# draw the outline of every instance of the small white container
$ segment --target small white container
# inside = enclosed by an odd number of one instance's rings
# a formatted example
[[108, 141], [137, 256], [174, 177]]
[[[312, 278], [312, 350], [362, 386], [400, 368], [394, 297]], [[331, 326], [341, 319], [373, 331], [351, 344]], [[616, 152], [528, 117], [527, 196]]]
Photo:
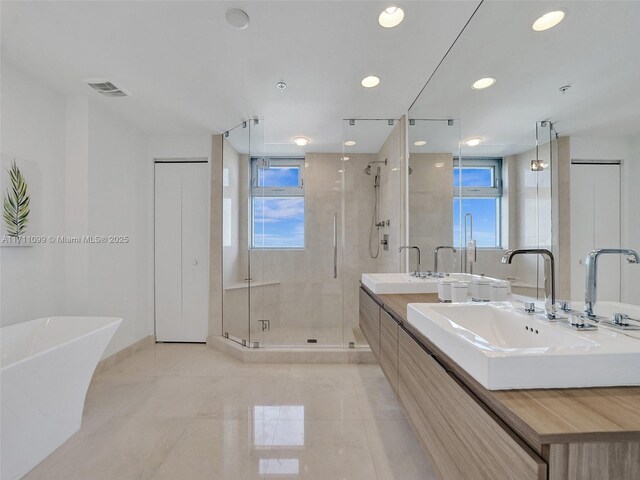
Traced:
[[468, 290], [468, 283], [464, 282], [457, 282], [452, 284], [451, 285], [451, 301], [454, 303], [458, 303], [467, 302]]
[[451, 287], [453, 283], [456, 283], [456, 280], [447, 278], [438, 281], [438, 298], [440, 302], [445, 303], [451, 303], [452, 299], [451, 294], [452, 296], [452, 291]]
[[507, 300], [508, 292], [508, 284], [505, 282], [492, 282], [490, 285], [490, 301], [497, 301], [501, 302]]
[[472, 300], [476, 302], [483, 302], [490, 301], [490, 284], [491, 282], [482, 276], [473, 280], [471, 286], [471, 290]]

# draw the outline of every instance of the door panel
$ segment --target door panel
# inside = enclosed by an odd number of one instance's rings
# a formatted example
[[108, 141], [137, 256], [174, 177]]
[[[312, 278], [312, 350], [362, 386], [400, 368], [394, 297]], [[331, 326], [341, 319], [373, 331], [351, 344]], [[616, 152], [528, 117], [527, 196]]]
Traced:
[[198, 164], [194, 163], [182, 165], [182, 341], [202, 342], [206, 341], [208, 330], [208, 324], [209, 234], [209, 212], [208, 165], [203, 163]]
[[[584, 296], [585, 282], [585, 272], [584, 259], [589, 251], [598, 248], [620, 248], [620, 164], [572, 164], [571, 169], [571, 248], [572, 255], [571, 270], [572, 300], [582, 300]], [[620, 263], [622, 259], [618, 256], [604, 255], [598, 259], [598, 300], [620, 301]]]
[[160, 341], [174, 341], [180, 336], [182, 321], [182, 265], [180, 256], [181, 246], [181, 193], [182, 189], [181, 180], [181, 164], [164, 164], [156, 163], [155, 168], [155, 305], [156, 339]]
[[156, 163], [155, 168], [155, 316], [157, 341], [188, 342], [205, 342], [208, 331], [208, 298], [209, 200], [208, 166], [203, 163]]

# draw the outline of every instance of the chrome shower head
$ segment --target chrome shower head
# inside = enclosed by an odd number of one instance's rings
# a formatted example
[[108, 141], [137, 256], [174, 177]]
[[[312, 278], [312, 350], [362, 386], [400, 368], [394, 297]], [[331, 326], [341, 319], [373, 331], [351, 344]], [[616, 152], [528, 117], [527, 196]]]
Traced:
[[371, 164], [368, 164], [366, 168], [364, 169], [364, 173], [367, 175], [371, 175]]

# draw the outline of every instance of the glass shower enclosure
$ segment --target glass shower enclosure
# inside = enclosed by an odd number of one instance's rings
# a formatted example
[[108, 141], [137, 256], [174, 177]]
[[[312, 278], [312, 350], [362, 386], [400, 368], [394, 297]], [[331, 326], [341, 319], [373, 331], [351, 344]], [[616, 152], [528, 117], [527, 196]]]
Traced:
[[[264, 142], [264, 120], [251, 119], [224, 133], [223, 160], [223, 335], [248, 347], [289, 347], [293, 346], [352, 347], [368, 346], [358, 327], [358, 294], [360, 275], [365, 272], [388, 271], [389, 264], [401, 260], [397, 250], [399, 225], [386, 226], [383, 233], [392, 234], [393, 253], [386, 251], [375, 260], [369, 255], [370, 225], [373, 206], [374, 180], [381, 182], [381, 200], [388, 206], [398, 206], [398, 213], [384, 213], [385, 218], [399, 217], [400, 192], [391, 188], [400, 178], [399, 158], [400, 136], [397, 121], [384, 121], [384, 128], [376, 130], [373, 123], [343, 124], [344, 136], [353, 136], [358, 146], [344, 146], [345, 141], [302, 148], [294, 145]], [[383, 154], [389, 159], [385, 165], [383, 161], [374, 165], [374, 176], [364, 172], [367, 165]], [[391, 131], [397, 132], [398, 142], [384, 142]], [[374, 141], [370, 138], [373, 130], [384, 136]], [[384, 145], [392, 153], [380, 153]]]
[[342, 192], [343, 176], [340, 153], [305, 153], [264, 143], [262, 120], [250, 120], [230, 130], [224, 135], [223, 166], [223, 335], [248, 347], [321, 345], [326, 346], [341, 346], [346, 343], [343, 328], [343, 282], [342, 275], [344, 218]]

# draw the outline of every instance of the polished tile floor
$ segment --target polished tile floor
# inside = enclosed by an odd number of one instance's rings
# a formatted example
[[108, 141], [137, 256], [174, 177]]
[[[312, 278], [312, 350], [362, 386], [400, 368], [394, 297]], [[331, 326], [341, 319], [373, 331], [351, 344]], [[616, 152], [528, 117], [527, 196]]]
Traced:
[[159, 344], [140, 351], [94, 379], [89, 391], [81, 430], [24, 478], [30, 479], [99, 480], [150, 479], [154, 480], [229, 479], [375, 479], [430, 480], [436, 478], [378, 365], [260, 365], [240, 363], [204, 345]]

